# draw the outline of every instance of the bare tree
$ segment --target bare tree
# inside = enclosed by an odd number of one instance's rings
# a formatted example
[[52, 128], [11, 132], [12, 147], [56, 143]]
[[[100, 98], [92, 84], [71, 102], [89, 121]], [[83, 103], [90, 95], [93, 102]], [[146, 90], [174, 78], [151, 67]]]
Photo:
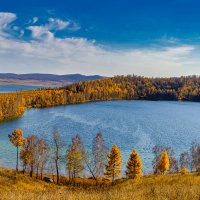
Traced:
[[180, 158], [179, 161], [181, 170], [184, 166], [185, 167], [189, 169], [190, 165], [190, 156], [188, 152], [184, 152], [180, 154]]
[[61, 138], [57, 129], [55, 129], [53, 133], [53, 138], [51, 147], [52, 153], [52, 159], [55, 165], [56, 170], [57, 184], [59, 184], [59, 175], [60, 177], [59, 170], [60, 163], [61, 161], [63, 156], [62, 155], [62, 149], [64, 145], [64, 144]]
[[86, 168], [92, 176], [96, 183], [97, 186], [98, 184], [98, 178], [104, 176], [105, 171], [105, 167], [107, 163], [107, 158], [108, 150], [102, 137], [102, 133], [100, 132], [98, 132], [96, 136], [93, 140], [93, 143], [92, 152], [87, 152], [84, 159], [86, 166]]
[[40, 178], [42, 181], [43, 171], [45, 166], [47, 162], [47, 154], [48, 146], [45, 140], [40, 138], [38, 142], [37, 155], [38, 153], [37, 168], [37, 178], [39, 174], [39, 169], [40, 171]]
[[153, 168], [153, 173], [156, 174], [158, 173], [158, 165], [161, 153], [162, 153], [162, 147], [161, 147], [157, 145], [153, 147], [152, 151], [154, 155], [154, 158], [152, 162]]
[[102, 133], [100, 132], [99, 131], [93, 141], [93, 145], [92, 152], [94, 159], [95, 170], [95, 174], [98, 178], [99, 177], [103, 176], [105, 172], [105, 168], [107, 161], [107, 155], [109, 150], [106, 146], [102, 136]]
[[198, 170], [198, 168], [200, 165], [200, 144], [196, 143], [198, 142], [194, 142], [192, 143], [191, 152], [191, 169], [195, 168], [195, 170]]

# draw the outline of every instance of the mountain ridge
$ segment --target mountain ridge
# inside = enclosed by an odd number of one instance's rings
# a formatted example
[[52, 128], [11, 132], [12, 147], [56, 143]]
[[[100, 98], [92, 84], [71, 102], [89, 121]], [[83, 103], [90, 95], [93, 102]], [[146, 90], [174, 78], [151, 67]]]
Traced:
[[0, 79], [7, 79], [24, 80], [31, 80], [46, 81], [61, 82], [65, 81], [66, 82], [76, 82], [80, 81], [95, 80], [105, 78], [105, 77], [98, 75], [91, 75], [73, 74], [68, 74], [62, 75], [52, 74], [34, 73], [21, 74], [11, 73], [0, 73]]

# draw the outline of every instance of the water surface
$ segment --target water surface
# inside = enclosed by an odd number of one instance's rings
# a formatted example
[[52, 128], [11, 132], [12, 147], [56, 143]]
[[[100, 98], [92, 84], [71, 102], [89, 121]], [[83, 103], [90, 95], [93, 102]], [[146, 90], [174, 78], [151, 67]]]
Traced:
[[21, 85], [0, 85], [0, 92], [13, 92], [27, 90], [33, 90], [41, 88], [44, 88], [44, 86], [37, 86]]
[[92, 140], [98, 131], [101, 131], [106, 142], [109, 148], [116, 143], [122, 151], [124, 167], [133, 148], [136, 148], [140, 154], [143, 162], [145, 172], [152, 170], [151, 163], [153, 158], [152, 151], [152, 146], [157, 145], [170, 146], [175, 150], [177, 157], [181, 152], [190, 148], [192, 141], [196, 141], [200, 142], [200, 103], [186, 102], [150, 101], [111, 101], [109, 102], [99, 102], [64, 106], [42, 109], [34, 109], [28, 110], [22, 118], [8, 122], [0, 123], [0, 166], [7, 167], [15, 167], [15, 148], [9, 143], [7, 135], [10, 133], [16, 128], [21, 128], [24, 132], [25, 136], [32, 133], [45, 137], [47, 139], [51, 138], [53, 129], [57, 127], [66, 144], [70, 143], [73, 136], [78, 133], [80, 134], [87, 149], [91, 148], [92, 144]]

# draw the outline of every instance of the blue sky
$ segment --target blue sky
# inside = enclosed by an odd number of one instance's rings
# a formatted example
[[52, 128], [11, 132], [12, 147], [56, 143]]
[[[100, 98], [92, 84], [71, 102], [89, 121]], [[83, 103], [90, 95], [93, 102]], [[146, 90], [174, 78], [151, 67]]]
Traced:
[[87, 0], [59, 0], [55, 1], [49, 0], [29, 0], [28, 2], [24, 0], [2, 0], [0, 3], [0, 72], [29, 73], [34, 72], [47, 73], [66, 74], [71, 73], [98, 74], [110, 76], [118, 74], [135, 74], [149, 76], [175, 76], [196, 74], [200, 74], [200, 61], [199, 57], [200, 41], [200, 16], [199, 12], [200, 2], [193, 0], [131, 0], [106, 0], [97, 1]]

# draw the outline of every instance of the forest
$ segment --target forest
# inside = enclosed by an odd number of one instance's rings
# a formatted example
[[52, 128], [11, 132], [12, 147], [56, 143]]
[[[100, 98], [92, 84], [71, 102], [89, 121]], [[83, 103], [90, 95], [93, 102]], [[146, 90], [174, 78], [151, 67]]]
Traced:
[[107, 78], [98, 80], [87, 81], [74, 83], [61, 88], [51, 88], [11, 93], [0, 93], [0, 119], [1, 121], [14, 118], [19, 117], [24, 113], [26, 109], [31, 108], [43, 108], [53, 106], [63, 105], [68, 104], [74, 104], [95, 101], [120, 100], [158, 100], [189, 101], [193, 101], [200, 102], [200, 76], [189, 76], [185, 77], [173, 78], [149, 78], [141, 76], [129, 75], [127, 76], [116, 76], [111, 78]]

